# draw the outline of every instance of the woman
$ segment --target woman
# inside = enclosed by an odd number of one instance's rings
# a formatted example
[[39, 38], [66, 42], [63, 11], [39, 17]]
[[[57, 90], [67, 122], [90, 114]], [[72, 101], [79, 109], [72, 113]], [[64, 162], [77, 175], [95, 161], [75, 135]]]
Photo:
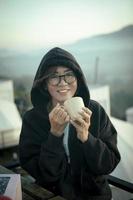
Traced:
[[[73, 56], [68, 52], [60, 48], [53, 48], [43, 57], [35, 77], [33, 86], [31, 92], [31, 99], [34, 107], [24, 115], [22, 129], [20, 139], [20, 158], [21, 166], [31, 174], [35, 178], [37, 183], [57, 194], [62, 196], [69, 200], [89, 200], [93, 199], [110, 200], [112, 196], [109, 186], [106, 179], [106, 175], [112, 172], [120, 160], [120, 155], [117, 146], [117, 133], [104, 110], [100, 104], [90, 99], [89, 91], [82, 71], [79, 65]], [[82, 118], [76, 118], [72, 120], [66, 111], [63, 105], [64, 101], [74, 96], [79, 96], [83, 98], [85, 106], [80, 114]]]

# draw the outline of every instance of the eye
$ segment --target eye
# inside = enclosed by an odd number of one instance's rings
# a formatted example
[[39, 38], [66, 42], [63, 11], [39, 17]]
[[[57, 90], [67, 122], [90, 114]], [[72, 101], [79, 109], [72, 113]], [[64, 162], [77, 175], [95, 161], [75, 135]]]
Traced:
[[71, 76], [75, 76], [73, 72], [71, 71], [72, 72], [68, 72], [64, 75]]
[[55, 74], [53, 74], [48, 78], [53, 79], [60, 77], [59, 76]]

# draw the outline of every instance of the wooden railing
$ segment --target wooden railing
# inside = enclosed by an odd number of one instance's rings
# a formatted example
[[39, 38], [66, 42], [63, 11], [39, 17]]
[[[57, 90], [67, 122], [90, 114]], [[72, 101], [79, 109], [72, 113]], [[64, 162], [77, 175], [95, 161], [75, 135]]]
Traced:
[[[40, 187], [34, 183], [32, 183], [32, 187], [31, 189], [31, 185], [26, 184], [26, 180], [22, 177], [22, 186], [23, 190], [25, 193], [31, 195], [29, 196], [33, 196], [32, 193], [33, 193], [32, 188], [35, 191], [39, 190], [44, 192], [41, 193], [39, 192], [41, 196], [43, 194], [46, 198], [44, 199], [56, 200], [60, 200], [64, 198], [60, 197], [54, 197], [54, 193], [53, 195], [52, 193], [48, 191], [47, 190], [47, 193], [45, 189]], [[109, 184], [114, 186], [118, 188], [128, 192], [133, 193], [133, 184], [129, 182], [123, 180], [119, 178], [115, 177], [111, 175], [108, 175], [107, 177]], [[20, 166], [20, 165], [19, 161], [15, 161], [17, 162], [11, 162], [4, 165], [4, 169], [8, 170], [12, 170], [15, 169], [15, 168]], [[38, 197], [38, 199], [42, 199], [42, 197]], [[38, 192], [34, 192], [36, 193]]]
[[[22, 199], [25, 200], [66, 200], [60, 196], [58, 196], [51, 192], [38, 185], [33, 181], [30, 180], [25, 177], [21, 176], [22, 193]], [[13, 169], [14, 171], [14, 167], [18, 167], [19, 166], [18, 163], [11, 163], [11, 165], [7, 164], [4, 166], [0, 165], [0, 174], [12, 174], [16, 172], [12, 171]]]

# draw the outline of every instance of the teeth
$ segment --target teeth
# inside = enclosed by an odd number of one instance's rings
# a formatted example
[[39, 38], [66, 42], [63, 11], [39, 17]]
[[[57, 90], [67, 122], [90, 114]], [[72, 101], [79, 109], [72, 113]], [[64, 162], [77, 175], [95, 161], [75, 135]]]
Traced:
[[58, 92], [62, 93], [67, 92], [67, 90], [61, 90]]

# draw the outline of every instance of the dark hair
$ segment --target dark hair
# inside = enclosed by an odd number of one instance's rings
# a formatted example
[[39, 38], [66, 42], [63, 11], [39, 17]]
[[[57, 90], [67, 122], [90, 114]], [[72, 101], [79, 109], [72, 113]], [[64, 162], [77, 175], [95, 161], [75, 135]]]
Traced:
[[[35, 81], [33, 87], [39, 87], [43, 84], [41, 83], [45, 83], [46, 80], [49, 76], [51, 74], [57, 71], [55, 70], [59, 67], [65, 67], [67, 66], [62, 66], [58, 65], [60, 66], [52, 66], [50, 67], [46, 70], [45, 71], [42, 77]], [[75, 72], [75, 77], [76, 75], [77, 79], [80, 79], [77, 77], [79, 77]], [[72, 71], [74, 72], [74, 70], [69, 67], [66, 68], [73, 70]]]

